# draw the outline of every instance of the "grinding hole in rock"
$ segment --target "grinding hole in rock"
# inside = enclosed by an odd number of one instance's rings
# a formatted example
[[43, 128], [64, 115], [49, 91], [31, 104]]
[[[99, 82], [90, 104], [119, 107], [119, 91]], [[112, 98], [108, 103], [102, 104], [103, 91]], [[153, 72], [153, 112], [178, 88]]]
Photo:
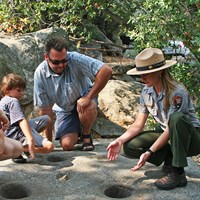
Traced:
[[59, 156], [52, 155], [50, 156], [46, 159], [50, 162], [61, 162], [65, 160], [65, 159]]
[[9, 183], [2, 185], [0, 189], [0, 193], [1, 197], [5, 198], [6, 199], [20, 199], [28, 197], [31, 195], [31, 190], [23, 185], [22, 184], [12, 183]]
[[111, 186], [104, 191], [104, 194], [109, 197], [114, 198], [126, 198], [131, 196], [133, 192], [132, 189], [129, 188], [121, 185], [115, 185]]

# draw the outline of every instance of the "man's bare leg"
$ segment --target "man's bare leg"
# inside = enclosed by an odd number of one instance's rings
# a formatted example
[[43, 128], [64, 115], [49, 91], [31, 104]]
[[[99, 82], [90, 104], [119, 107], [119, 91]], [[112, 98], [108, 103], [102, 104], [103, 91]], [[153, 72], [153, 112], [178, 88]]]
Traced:
[[[80, 121], [83, 127], [83, 144], [86, 143], [91, 143], [90, 133], [91, 129], [92, 126], [96, 119], [97, 115], [97, 106], [95, 102], [96, 101], [91, 101], [91, 104], [89, 105], [85, 108], [84, 107], [84, 111], [83, 113], [79, 112], [78, 111]], [[88, 134], [88, 138], [87, 136]], [[84, 137], [85, 135], [85, 139]]]
[[77, 142], [78, 138], [78, 133], [69, 133], [67, 134], [62, 137], [61, 136], [60, 143], [64, 151], [68, 151], [72, 150], [74, 146]]

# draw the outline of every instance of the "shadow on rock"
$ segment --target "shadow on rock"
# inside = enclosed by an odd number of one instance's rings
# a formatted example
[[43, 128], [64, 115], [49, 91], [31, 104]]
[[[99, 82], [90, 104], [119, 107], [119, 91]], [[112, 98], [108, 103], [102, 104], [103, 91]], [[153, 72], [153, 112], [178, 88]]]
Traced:
[[163, 176], [163, 172], [159, 169], [157, 170], [151, 170], [145, 171], [144, 175], [148, 178], [151, 179], [157, 179]]
[[73, 162], [74, 158], [74, 157], [71, 156], [73, 155], [67, 154], [64, 152], [53, 152], [49, 154], [36, 154], [36, 156], [34, 160], [28, 160], [28, 163], [37, 164], [42, 165], [53, 166], [68, 167], [73, 166], [72, 160]]

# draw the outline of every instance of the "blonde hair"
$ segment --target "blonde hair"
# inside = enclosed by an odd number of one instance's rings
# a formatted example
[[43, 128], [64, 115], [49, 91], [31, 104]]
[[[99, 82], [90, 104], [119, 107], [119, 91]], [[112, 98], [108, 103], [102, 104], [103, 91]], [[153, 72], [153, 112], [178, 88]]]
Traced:
[[21, 88], [25, 89], [26, 87], [26, 83], [24, 79], [19, 75], [12, 73], [11, 73], [7, 75], [2, 79], [1, 86], [1, 93], [4, 97], [8, 92], [9, 94], [9, 91], [18, 87]]
[[171, 95], [174, 90], [176, 89], [177, 85], [182, 84], [180, 83], [174, 79], [172, 75], [171, 76], [169, 68], [166, 69], [164, 69], [161, 75], [162, 77], [162, 83], [165, 91], [164, 106], [164, 110], [167, 111], [167, 108], [168, 110], [170, 104], [169, 101]]

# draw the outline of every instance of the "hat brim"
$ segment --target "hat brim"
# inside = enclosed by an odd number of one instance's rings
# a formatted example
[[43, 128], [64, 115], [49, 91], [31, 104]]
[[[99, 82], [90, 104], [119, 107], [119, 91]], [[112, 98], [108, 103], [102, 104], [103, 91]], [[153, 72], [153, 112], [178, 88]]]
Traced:
[[146, 70], [142, 71], [138, 71], [136, 68], [136, 67], [128, 71], [127, 72], [128, 75], [139, 75], [146, 74], [162, 70], [171, 66], [177, 63], [177, 61], [173, 60], [166, 60], [166, 64], [161, 67], [153, 69]]

